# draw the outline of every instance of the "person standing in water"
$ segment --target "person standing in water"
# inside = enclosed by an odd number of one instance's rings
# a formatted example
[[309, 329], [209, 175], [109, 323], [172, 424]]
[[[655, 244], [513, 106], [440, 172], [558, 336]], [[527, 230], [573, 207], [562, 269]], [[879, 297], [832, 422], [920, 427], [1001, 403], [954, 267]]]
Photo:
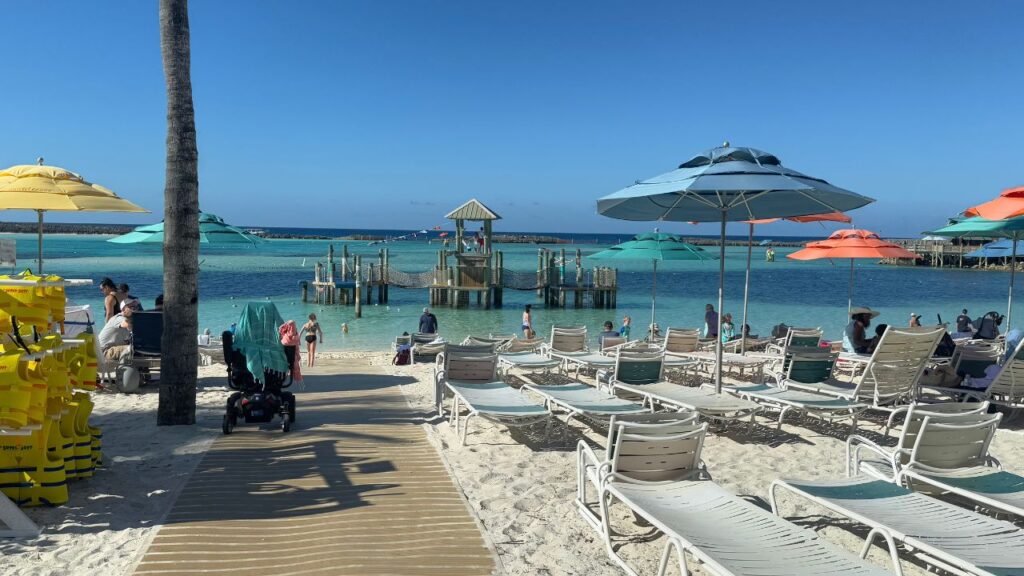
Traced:
[[719, 333], [718, 320], [718, 316], [712, 304], [707, 304], [705, 310], [705, 338], [717, 338]]
[[535, 333], [533, 329], [532, 316], [531, 310], [533, 305], [529, 304], [526, 304], [522, 317], [522, 323], [521, 328], [524, 334], [524, 338], [528, 339], [532, 338]]
[[318, 340], [322, 345], [323, 334], [322, 330], [318, 322], [315, 314], [311, 313], [308, 317], [308, 321], [302, 326], [302, 333], [305, 334], [305, 340], [307, 348], [307, 367], [314, 367], [316, 350]]

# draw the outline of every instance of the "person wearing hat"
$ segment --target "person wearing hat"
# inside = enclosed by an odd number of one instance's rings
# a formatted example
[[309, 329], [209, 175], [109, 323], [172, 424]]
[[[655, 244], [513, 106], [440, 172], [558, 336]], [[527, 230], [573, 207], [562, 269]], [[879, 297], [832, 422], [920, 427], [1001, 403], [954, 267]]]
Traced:
[[914, 313], [912, 313], [910, 319], [909, 327], [920, 327], [921, 325], [920, 321], [921, 315]]
[[844, 330], [843, 345], [844, 351], [860, 354], [870, 354], [875, 344], [875, 338], [867, 338], [867, 329], [870, 325], [872, 319], [878, 316], [879, 312], [866, 307], [853, 307], [850, 312], [850, 321]]

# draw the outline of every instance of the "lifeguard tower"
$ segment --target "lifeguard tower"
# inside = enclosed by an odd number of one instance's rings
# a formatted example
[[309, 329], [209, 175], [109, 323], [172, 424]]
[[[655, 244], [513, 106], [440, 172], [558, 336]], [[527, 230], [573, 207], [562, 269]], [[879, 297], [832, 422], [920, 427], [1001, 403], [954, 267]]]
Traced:
[[[430, 288], [430, 305], [447, 305], [453, 307], [461, 307], [470, 305], [471, 295], [475, 293], [476, 303], [486, 308], [500, 307], [502, 303], [502, 253], [493, 251], [493, 221], [500, 219], [499, 215], [476, 199], [471, 199], [447, 214], [446, 218], [455, 222], [455, 235], [439, 253], [434, 283]], [[481, 222], [479, 230], [468, 234], [466, 223]]]

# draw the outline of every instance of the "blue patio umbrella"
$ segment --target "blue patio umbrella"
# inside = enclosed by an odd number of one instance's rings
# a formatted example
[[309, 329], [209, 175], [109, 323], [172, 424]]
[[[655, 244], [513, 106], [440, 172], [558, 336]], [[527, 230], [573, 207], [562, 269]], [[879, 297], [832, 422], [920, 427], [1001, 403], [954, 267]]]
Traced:
[[[264, 239], [228, 224], [222, 219], [214, 214], [201, 212], [199, 216], [199, 234], [201, 243], [216, 244], [245, 244], [254, 245], [265, 241]], [[125, 244], [138, 243], [163, 243], [164, 237], [164, 222], [156, 224], [141, 226], [126, 234], [109, 239], [108, 242]]]
[[657, 281], [657, 262], [662, 261], [712, 260], [718, 257], [714, 254], [705, 250], [701, 247], [687, 243], [678, 235], [665, 233], [656, 232], [640, 234], [628, 241], [589, 256], [596, 259], [651, 260], [653, 267], [652, 298], [652, 310], [651, 325], [655, 324]]
[[974, 258], [982, 258], [986, 259], [993, 258], [1008, 258], [1015, 252], [1018, 254], [1024, 254], [1024, 240], [1017, 241], [1015, 247], [1011, 239], [1003, 239], [997, 241], [991, 242], [982, 246], [978, 249], [964, 255], [965, 257]]
[[1006, 321], [1007, 327], [1011, 326], [1012, 314], [1012, 299], [1014, 286], [1018, 240], [1024, 239], [1024, 216], [1001, 220], [990, 220], [979, 217], [975, 217], [951, 219], [951, 223], [947, 226], [927, 233], [935, 236], [965, 238], [1007, 238], [1010, 246], [1010, 254], [1011, 262]]
[[[727, 144], [697, 155], [683, 163], [675, 170], [634, 184], [598, 200], [597, 207], [599, 213], [612, 218], [639, 221], [720, 222], [720, 276], [718, 300], [719, 327], [721, 323], [724, 295], [724, 263], [726, 222], [819, 214], [827, 212], [846, 212], [871, 203], [872, 199], [835, 186], [822, 179], [809, 176], [784, 167], [776, 156], [753, 148], [733, 147]], [[722, 343], [719, 337], [716, 349], [716, 390], [721, 391]]]

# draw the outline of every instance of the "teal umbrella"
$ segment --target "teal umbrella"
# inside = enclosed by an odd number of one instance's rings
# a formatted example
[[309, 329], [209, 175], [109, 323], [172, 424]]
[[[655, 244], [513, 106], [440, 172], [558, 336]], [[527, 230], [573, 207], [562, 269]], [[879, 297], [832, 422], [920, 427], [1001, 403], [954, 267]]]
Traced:
[[658, 232], [639, 234], [630, 240], [589, 256], [594, 259], [651, 260], [653, 267], [652, 298], [652, 311], [651, 324], [655, 324], [657, 279], [657, 262], [662, 261], [714, 260], [717, 256], [701, 247], [686, 243], [679, 235]]
[[1017, 241], [1024, 238], [1024, 217], [1019, 217], [1002, 220], [990, 220], [979, 217], [972, 217], [956, 221], [945, 227], [926, 233], [933, 236], [964, 238], [1008, 238], [1012, 240], [1010, 275], [1010, 283], [1008, 295], [1007, 324], [1007, 330], [1011, 326], [1012, 312], [1012, 300], [1014, 284], [1017, 252]]
[[[254, 245], [266, 240], [228, 224], [218, 216], [210, 213], [199, 213], [199, 234], [201, 243], [218, 244], [245, 244]], [[164, 237], [164, 222], [138, 227], [131, 232], [108, 240], [108, 242], [125, 244], [140, 243], [163, 243]]]

